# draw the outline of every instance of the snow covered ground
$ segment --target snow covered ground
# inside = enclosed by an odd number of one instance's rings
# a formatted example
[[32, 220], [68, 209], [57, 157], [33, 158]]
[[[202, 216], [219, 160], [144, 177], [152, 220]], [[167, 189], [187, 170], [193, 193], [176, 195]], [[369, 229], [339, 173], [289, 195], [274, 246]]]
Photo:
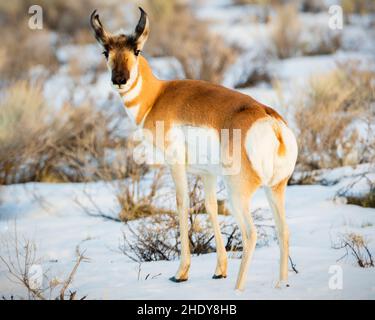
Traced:
[[[290, 186], [287, 190], [287, 219], [291, 230], [290, 253], [299, 273], [290, 272], [289, 288], [275, 289], [278, 271], [278, 245], [274, 240], [256, 249], [250, 269], [245, 291], [241, 293], [234, 291], [234, 285], [240, 262], [238, 254], [228, 253], [229, 259], [228, 278], [220, 280], [211, 279], [217, 258], [214, 253], [193, 257], [189, 281], [178, 284], [170, 282], [168, 278], [173, 275], [178, 266], [179, 260], [151, 262], [139, 264], [130, 260], [118, 249], [125, 226], [121, 223], [87, 215], [77, 204], [77, 200], [83, 203], [87, 201], [86, 192], [90, 193], [104, 212], [116, 212], [116, 202], [110, 188], [103, 183], [77, 184], [33, 184], [7, 186], [3, 188], [0, 210], [0, 238], [5, 239], [13, 233], [15, 219], [19, 235], [35, 241], [43, 267], [59, 278], [64, 278], [74, 265], [75, 249], [78, 244], [90, 261], [81, 264], [75, 278], [72, 288], [78, 291], [78, 296], [87, 295], [87, 299], [375, 299], [375, 268], [359, 268], [352, 256], [337, 261], [345, 254], [345, 250], [332, 249], [332, 245], [339, 234], [353, 232], [363, 235], [369, 242], [369, 250], [375, 253], [375, 210], [346, 204], [340, 199], [335, 198], [336, 192], [357, 178], [363, 172], [364, 166], [354, 170], [349, 167], [326, 172], [327, 180], [336, 183], [329, 186], [316, 185]], [[0, 294], [6, 296], [25, 296], [25, 290], [8, 280], [6, 271], [0, 267]], [[265, 223], [273, 224], [264, 193], [260, 190], [253, 199], [252, 210], [260, 208]], [[341, 275], [343, 288], [336, 290], [329, 285], [331, 277]], [[5, 255], [5, 247], [0, 247], [0, 255]]]

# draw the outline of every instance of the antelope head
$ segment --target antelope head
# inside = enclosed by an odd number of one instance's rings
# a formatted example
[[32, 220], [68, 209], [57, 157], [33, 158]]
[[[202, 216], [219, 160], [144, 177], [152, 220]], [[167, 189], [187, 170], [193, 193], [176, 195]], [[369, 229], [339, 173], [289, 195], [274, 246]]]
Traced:
[[90, 22], [95, 34], [96, 39], [103, 49], [103, 54], [106, 59], [108, 67], [111, 73], [111, 79], [113, 86], [121, 92], [125, 92], [130, 89], [133, 84], [136, 80], [138, 75], [138, 58], [149, 35], [149, 21], [147, 15], [143, 9], [139, 8], [141, 12], [141, 16], [133, 34], [129, 35], [122, 34], [114, 35], [111, 34], [105, 30], [100, 20], [96, 10], [91, 15]]

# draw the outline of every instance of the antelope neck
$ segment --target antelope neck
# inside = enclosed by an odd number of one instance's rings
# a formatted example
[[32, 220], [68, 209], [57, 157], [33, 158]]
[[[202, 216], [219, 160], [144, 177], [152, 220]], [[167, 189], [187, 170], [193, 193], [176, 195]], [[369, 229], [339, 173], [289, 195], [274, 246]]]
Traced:
[[134, 123], [138, 126], [144, 122], [145, 118], [151, 109], [157, 98], [159, 94], [162, 85], [162, 81], [158, 80], [153, 74], [151, 69], [149, 66], [147, 61], [140, 55], [138, 65], [138, 71], [136, 77], [136, 79], [128, 90], [124, 92], [119, 92], [123, 100], [125, 109], [126, 109], [128, 115]]

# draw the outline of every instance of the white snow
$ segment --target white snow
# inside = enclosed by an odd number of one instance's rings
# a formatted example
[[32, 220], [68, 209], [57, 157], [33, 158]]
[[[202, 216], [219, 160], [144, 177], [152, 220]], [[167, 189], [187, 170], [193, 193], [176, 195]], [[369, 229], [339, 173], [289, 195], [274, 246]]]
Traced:
[[81, 45], [74, 45], [66, 45], [61, 47], [56, 50], [56, 55], [60, 63], [64, 64], [68, 64], [74, 62], [78, 63], [81, 68], [86, 69], [91, 69], [95, 68], [99, 65], [103, 58], [101, 54], [101, 49], [97, 44]]
[[[42, 268], [51, 268], [51, 273], [62, 278], [68, 273], [74, 264], [75, 248], [78, 243], [89, 259], [90, 263], [82, 263], [76, 275], [73, 288], [78, 290], [78, 295], [87, 295], [89, 299], [361, 299], [375, 299], [375, 268], [359, 268], [352, 257], [337, 261], [346, 252], [332, 249], [332, 242], [340, 233], [355, 232], [363, 235], [369, 242], [369, 248], [373, 253], [375, 249], [375, 209], [367, 209], [352, 205], [347, 205], [334, 199], [335, 194], [343, 185], [344, 181], [331, 186], [312, 185], [308, 186], [292, 186], [287, 188], [287, 220], [291, 230], [290, 253], [299, 273], [290, 272], [289, 288], [275, 290], [278, 268], [278, 242], [270, 241], [268, 246], [257, 247], [250, 268], [245, 292], [239, 293], [235, 291], [234, 286], [240, 262], [237, 255], [230, 254], [228, 276], [225, 280], [211, 280], [217, 258], [214, 253], [193, 257], [189, 281], [178, 284], [170, 282], [168, 278], [173, 275], [178, 266], [179, 260], [151, 262], [139, 264], [132, 261], [119, 251], [119, 245], [124, 225], [117, 222], [109, 221], [86, 215], [74, 200], [88, 204], [84, 191], [91, 193], [100, 207], [104, 212], [115, 213], [118, 209], [110, 188], [103, 182], [86, 184], [41, 184], [36, 183], [9, 186], [2, 188], [2, 203], [0, 207], [0, 236], [3, 240], [13, 232], [13, 222], [16, 217], [18, 234], [35, 240], [39, 253], [43, 258]], [[354, 169], [346, 168], [324, 173], [327, 179], [350, 181], [370, 167], [361, 167]], [[7, 279], [5, 269], [0, 267], [0, 293], [5, 296], [14, 295], [22, 296], [26, 293], [18, 286]], [[266, 224], [273, 224], [264, 193], [260, 191], [255, 195], [252, 205], [253, 210], [260, 208]], [[329, 271], [332, 266], [339, 266], [343, 272], [343, 288], [339, 290], [330, 289], [329, 282], [331, 275]], [[0, 254], [5, 255], [5, 248], [0, 247]], [[168, 193], [173, 199], [173, 190]]]
[[156, 77], [160, 79], [166, 80], [181, 79], [185, 79], [185, 73], [181, 64], [175, 57], [160, 57], [154, 58], [147, 59]]

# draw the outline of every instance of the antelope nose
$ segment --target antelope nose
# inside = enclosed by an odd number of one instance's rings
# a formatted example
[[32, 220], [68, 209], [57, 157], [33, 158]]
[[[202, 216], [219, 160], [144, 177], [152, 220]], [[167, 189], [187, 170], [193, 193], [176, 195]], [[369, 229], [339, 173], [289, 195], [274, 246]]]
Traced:
[[112, 83], [115, 85], [125, 85], [127, 81], [127, 79], [125, 77], [121, 76], [113, 76], [112, 79]]

